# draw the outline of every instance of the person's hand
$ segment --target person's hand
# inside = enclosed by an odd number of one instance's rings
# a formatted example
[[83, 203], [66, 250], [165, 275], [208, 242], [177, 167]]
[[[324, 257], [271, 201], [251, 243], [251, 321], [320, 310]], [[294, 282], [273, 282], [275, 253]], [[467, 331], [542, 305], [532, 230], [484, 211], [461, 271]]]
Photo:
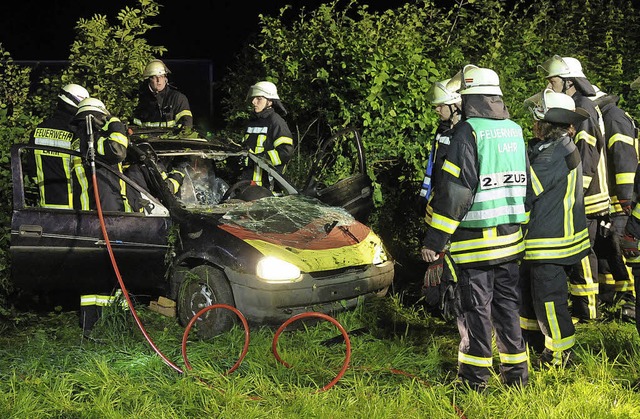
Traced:
[[428, 248], [423, 246], [421, 249], [421, 254], [424, 261], [429, 262], [433, 262], [439, 258], [440, 254]]
[[638, 248], [638, 240], [630, 234], [625, 234], [621, 240], [621, 250], [624, 256], [628, 258], [632, 258], [640, 256], [640, 251]]
[[619, 200], [619, 203], [625, 215], [630, 215], [632, 211], [632, 204], [631, 200]]

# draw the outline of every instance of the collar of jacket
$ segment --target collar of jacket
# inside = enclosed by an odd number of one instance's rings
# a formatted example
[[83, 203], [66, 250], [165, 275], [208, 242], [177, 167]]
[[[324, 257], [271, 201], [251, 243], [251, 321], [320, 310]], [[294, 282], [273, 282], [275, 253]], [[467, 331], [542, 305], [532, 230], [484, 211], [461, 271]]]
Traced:
[[256, 118], [264, 118], [262, 119], [269, 117], [272, 113], [276, 112], [275, 111], [273, 107], [265, 108], [265, 109], [259, 113], [257, 113], [254, 111], [253, 113]]
[[502, 97], [498, 95], [486, 95], [473, 94], [469, 95], [463, 95], [462, 106], [463, 115], [465, 119], [473, 117], [493, 119], [508, 119], [510, 116]]

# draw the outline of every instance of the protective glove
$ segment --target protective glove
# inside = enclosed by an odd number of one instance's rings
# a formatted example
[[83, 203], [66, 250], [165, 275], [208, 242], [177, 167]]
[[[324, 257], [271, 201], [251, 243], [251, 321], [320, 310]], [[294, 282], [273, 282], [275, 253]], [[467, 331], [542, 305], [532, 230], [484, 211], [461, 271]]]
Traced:
[[425, 273], [424, 280], [424, 286], [425, 288], [438, 286], [440, 284], [443, 273], [444, 253], [443, 251], [437, 255], [439, 255], [438, 259], [430, 263]]
[[629, 200], [619, 200], [619, 203], [625, 215], [630, 215], [632, 211], [632, 202]]
[[621, 249], [624, 256], [628, 258], [632, 258], [640, 256], [640, 251], [638, 248], [638, 240], [634, 237], [628, 234], [625, 234], [620, 242]]

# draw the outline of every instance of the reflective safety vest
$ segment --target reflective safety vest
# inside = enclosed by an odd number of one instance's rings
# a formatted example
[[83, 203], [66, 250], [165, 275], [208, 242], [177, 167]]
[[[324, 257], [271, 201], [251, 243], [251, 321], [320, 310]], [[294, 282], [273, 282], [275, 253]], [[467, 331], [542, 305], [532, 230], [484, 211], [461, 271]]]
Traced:
[[525, 203], [526, 196], [527, 178], [526, 150], [521, 127], [511, 120], [494, 120], [482, 118], [469, 118], [467, 121], [472, 128], [477, 145], [479, 168], [479, 181], [471, 207], [460, 223], [462, 228], [486, 228], [506, 224], [521, 223], [526, 220]]

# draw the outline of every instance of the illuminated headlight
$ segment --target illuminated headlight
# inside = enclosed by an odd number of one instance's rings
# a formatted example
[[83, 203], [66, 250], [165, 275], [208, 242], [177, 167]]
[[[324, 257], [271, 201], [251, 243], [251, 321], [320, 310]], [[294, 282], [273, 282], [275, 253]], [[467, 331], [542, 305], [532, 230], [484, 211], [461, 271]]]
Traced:
[[381, 243], [378, 243], [375, 247], [374, 251], [373, 262], [374, 265], [378, 265], [388, 260], [388, 258], [384, 249]]
[[256, 270], [258, 278], [268, 282], [293, 282], [296, 280], [300, 279], [300, 269], [294, 265], [290, 263], [277, 258], [275, 257], [269, 256], [263, 258], [258, 262]]

